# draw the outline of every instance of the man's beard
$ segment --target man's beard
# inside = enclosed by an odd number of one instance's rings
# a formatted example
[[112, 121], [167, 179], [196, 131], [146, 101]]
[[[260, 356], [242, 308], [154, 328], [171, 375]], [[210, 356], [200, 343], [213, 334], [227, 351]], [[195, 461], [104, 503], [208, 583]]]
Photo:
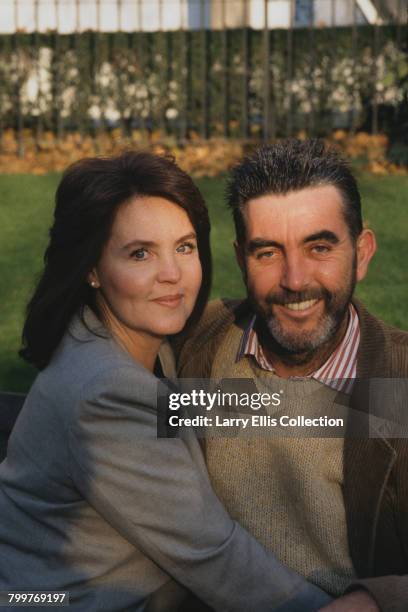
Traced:
[[[333, 292], [321, 287], [298, 292], [287, 290], [272, 292], [266, 297], [266, 307], [261, 307], [255, 301], [249, 290], [249, 298], [258, 316], [257, 321], [257, 330], [261, 335], [263, 345], [281, 358], [286, 363], [299, 365], [309, 362], [326, 349], [334, 340], [341, 327], [347, 313], [349, 304], [353, 294], [356, 283], [356, 258], [354, 257], [351, 274], [344, 287], [340, 290]], [[307, 301], [313, 299], [320, 299], [324, 301], [324, 310], [314, 329], [307, 331], [287, 330], [273, 313], [273, 304], [280, 305], [290, 303]]]

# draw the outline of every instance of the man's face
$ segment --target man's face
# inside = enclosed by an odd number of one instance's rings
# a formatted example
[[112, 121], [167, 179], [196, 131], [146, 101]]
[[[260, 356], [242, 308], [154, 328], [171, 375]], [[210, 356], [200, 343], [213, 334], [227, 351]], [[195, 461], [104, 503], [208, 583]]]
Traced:
[[244, 211], [244, 218], [246, 229], [245, 247], [237, 246], [237, 253], [240, 264], [244, 271], [249, 296], [256, 310], [265, 322], [276, 344], [285, 354], [300, 355], [310, 355], [335, 337], [342, 325], [356, 282], [364, 277], [367, 266], [361, 265], [359, 243], [353, 244], [343, 214], [343, 206], [340, 192], [335, 187], [327, 185], [304, 189], [284, 195], [267, 195], [248, 201]]

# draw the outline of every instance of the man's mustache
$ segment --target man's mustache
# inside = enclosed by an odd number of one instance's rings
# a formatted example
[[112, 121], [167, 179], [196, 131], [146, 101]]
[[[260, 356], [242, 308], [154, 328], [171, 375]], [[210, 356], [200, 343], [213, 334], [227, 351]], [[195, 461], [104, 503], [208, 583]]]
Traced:
[[303, 291], [298, 291], [284, 290], [277, 292], [270, 292], [265, 299], [266, 305], [280, 305], [303, 302], [308, 300], [323, 299], [326, 303], [330, 301], [332, 293], [323, 288], [311, 288]]

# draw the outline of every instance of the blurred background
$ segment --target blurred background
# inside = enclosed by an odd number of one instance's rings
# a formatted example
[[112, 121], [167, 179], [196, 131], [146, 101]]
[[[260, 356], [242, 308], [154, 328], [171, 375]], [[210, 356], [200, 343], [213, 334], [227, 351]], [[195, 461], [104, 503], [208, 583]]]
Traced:
[[361, 184], [366, 223], [377, 232], [380, 247], [367, 279], [357, 291], [374, 313], [393, 324], [408, 330], [408, 275], [406, 270], [408, 217], [408, 0], [0, 0], [0, 294], [0, 390], [27, 391], [35, 373], [17, 357], [25, 306], [41, 267], [59, 174], [70, 162], [88, 155], [111, 154], [132, 146], [173, 154], [183, 168], [194, 175], [210, 206], [215, 267], [214, 296], [239, 296], [244, 293], [232, 252], [233, 224], [223, 204], [225, 173], [241, 156], [260, 144], [288, 136], [320, 136], [342, 149], [352, 162]]

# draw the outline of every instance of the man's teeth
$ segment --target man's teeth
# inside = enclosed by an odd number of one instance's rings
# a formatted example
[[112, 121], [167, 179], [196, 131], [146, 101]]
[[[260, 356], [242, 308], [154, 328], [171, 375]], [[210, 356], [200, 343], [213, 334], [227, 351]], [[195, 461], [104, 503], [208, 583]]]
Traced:
[[298, 311], [301, 310], [305, 310], [309, 308], [318, 302], [318, 300], [316, 299], [311, 299], [313, 300], [309, 300], [300, 302], [288, 303], [283, 305], [290, 310], [294, 310]]

